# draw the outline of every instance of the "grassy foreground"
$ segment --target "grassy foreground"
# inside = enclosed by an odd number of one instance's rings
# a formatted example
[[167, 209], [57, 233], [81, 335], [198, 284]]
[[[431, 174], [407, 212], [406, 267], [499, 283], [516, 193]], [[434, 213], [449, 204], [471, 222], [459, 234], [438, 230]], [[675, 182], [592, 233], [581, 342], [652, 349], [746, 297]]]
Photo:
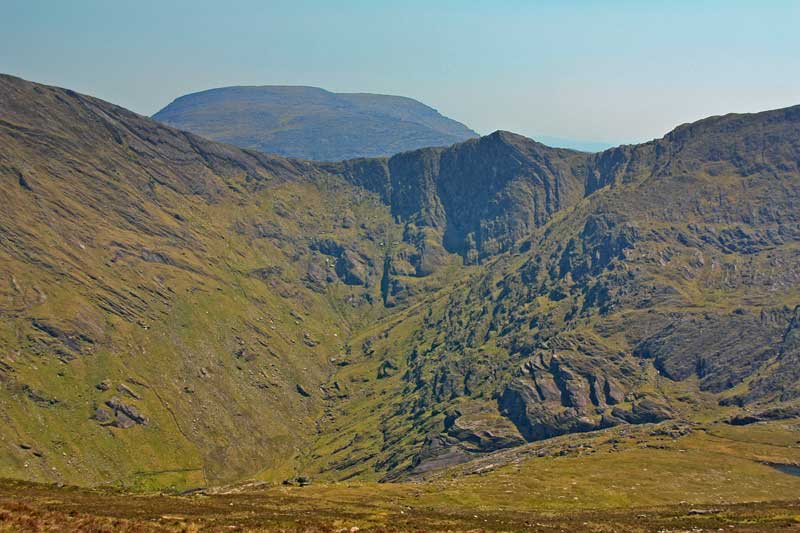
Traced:
[[536, 443], [431, 475], [427, 480], [414, 483], [314, 483], [305, 487], [252, 483], [183, 495], [124, 493], [109, 489], [84, 489], [11, 481], [0, 482], [0, 531], [272, 531], [276, 530], [333, 531], [379, 530], [450, 531], [623, 531], [627, 532], [708, 531], [800, 531], [800, 477], [771, 466], [800, 464], [796, 420], [741, 427], [716, 424], [687, 430], [673, 426], [622, 428]]
[[696, 509], [686, 504], [681, 505], [602, 509], [576, 509], [562, 512], [542, 511], [473, 510], [465, 506], [453, 507], [433, 504], [430, 488], [401, 486], [380, 487], [370, 486], [352, 487], [278, 488], [212, 496], [131, 495], [6, 482], [0, 486], [0, 531], [99, 531], [118, 532], [173, 531], [405, 531], [627, 531], [631, 532], [726, 531], [748, 532], [765, 531], [797, 531], [800, 527], [800, 503], [796, 500], [716, 505], [712, 508]]

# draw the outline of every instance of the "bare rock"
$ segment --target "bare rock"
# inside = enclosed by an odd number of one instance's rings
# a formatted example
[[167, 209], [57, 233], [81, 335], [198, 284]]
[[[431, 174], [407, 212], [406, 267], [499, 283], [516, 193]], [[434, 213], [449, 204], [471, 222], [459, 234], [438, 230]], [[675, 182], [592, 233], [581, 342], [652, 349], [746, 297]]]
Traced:
[[143, 415], [133, 406], [122, 402], [118, 397], [114, 396], [111, 400], [107, 401], [106, 405], [113, 410], [116, 420], [112, 425], [116, 427], [125, 428], [130, 427], [135, 424], [144, 425], [148, 424], [149, 420]]

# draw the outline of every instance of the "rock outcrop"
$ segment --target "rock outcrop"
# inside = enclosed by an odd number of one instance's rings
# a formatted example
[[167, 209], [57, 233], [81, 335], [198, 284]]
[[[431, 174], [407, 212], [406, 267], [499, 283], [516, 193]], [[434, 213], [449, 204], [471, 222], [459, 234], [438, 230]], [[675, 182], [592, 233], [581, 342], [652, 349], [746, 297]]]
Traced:
[[540, 440], [578, 431], [588, 431], [614, 425], [621, 420], [617, 415], [609, 416], [608, 408], [625, 400], [622, 386], [613, 378], [603, 375], [599, 369], [593, 373], [581, 372], [571, 368], [559, 354], [540, 353], [526, 361], [520, 369], [520, 376], [515, 378], [505, 387], [498, 401], [499, 410], [512, 421], [528, 441]]

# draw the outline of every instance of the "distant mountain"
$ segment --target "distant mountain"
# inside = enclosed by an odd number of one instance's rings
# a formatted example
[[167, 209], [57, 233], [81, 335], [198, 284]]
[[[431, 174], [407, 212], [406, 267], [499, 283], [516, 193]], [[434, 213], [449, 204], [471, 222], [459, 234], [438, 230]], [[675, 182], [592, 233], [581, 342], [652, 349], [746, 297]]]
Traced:
[[438, 111], [410, 98], [366, 93], [334, 93], [319, 88], [300, 86], [240, 86], [214, 89], [182, 96], [154, 115], [155, 119], [213, 140], [283, 156], [325, 161], [336, 161], [350, 158], [384, 156], [428, 146], [447, 146], [479, 135], [460, 123], [441, 115]]

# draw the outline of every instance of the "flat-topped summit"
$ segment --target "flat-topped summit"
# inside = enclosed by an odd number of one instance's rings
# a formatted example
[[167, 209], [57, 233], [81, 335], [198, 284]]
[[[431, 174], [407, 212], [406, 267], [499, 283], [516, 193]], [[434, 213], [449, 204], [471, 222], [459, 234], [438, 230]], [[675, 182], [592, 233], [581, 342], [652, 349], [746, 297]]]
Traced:
[[477, 136], [475, 132], [422, 103], [408, 97], [363, 93], [335, 93], [320, 88], [301, 86], [235, 86], [208, 90], [180, 97], [154, 115], [155, 119], [214, 140], [265, 152], [306, 159], [331, 161], [359, 157], [384, 156], [428, 146], [446, 146]]

